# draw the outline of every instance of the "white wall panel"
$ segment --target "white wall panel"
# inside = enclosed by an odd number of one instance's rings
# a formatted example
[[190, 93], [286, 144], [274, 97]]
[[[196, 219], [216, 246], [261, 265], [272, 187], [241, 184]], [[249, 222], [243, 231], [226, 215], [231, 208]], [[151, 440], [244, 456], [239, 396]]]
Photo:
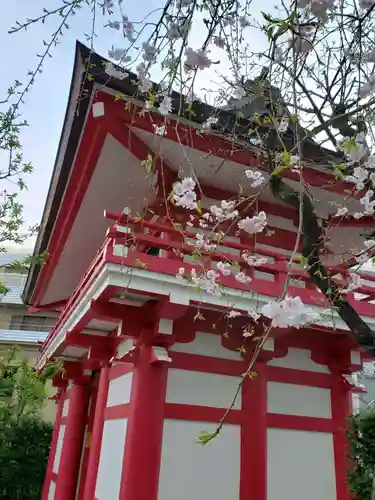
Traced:
[[61, 425], [59, 431], [58, 439], [56, 447], [56, 451], [54, 461], [53, 468], [53, 472], [58, 473], [58, 471], [60, 463], [61, 453], [64, 439], [65, 431], [65, 425]]
[[332, 414], [331, 409], [331, 392], [329, 389], [275, 382], [267, 382], [268, 412], [273, 413], [291, 415], [325, 418], [331, 418]]
[[69, 408], [69, 398], [65, 400], [63, 406], [62, 415], [63, 417], [67, 416]]
[[206, 423], [167, 419], [164, 423], [162, 454], [162, 462], [160, 474], [158, 500], [239, 500], [240, 474], [240, 426], [225, 424], [219, 437], [208, 444], [204, 446], [197, 444], [196, 440], [202, 430], [213, 431], [214, 427]]
[[48, 500], [54, 500], [55, 496], [56, 483], [53, 481], [51, 481], [49, 488], [48, 496]]
[[222, 359], [237, 360], [241, 361], [243, 359], [240, 353], [226, 349], [222, 346], [220, 335], [216, 334], [206, 333], [197, 331], [194, 341], [187, 343], [175, 343], [170, 349], [171, 352], [175, 351], [205, 356], [209, 356]]
[[[240, 381], [240, 377], [221, 375], [187, 370], [175, 369], [173, 368], [168, 370], [168, 377], [166, 402], [221, 408], [227, 408], [230, 404]], [[234, 409], [241, 409], [241, 394], [239, 394], [235, 404]]]
[[128, 403], [130, 400], [133, 373], [127, 373], [117, 378], [110, 380], [107, 401], [107, 407]]
[[321, 373], [330, 373], [330, 372], [327, 366], [318, 364], [314, 362], [311, 358], [311, 351], [307, 349], [294, 348], [290, 347], [288, 350], [287, 356], [283, 358], [275, 358], [270, 361], [268, 365], [309, 371]]
[[275, 429], [268, 429], [268, 449], [267, 500], [336, 500], [336, 491], [333, 444], [333, 436], [329, 433]]
[[95, 494], [97, 500], [119, 500], [120, 485], [123, 459], [127, 427], [127, 419], [117, 419], [115, 420], [108, 420], [104, 422], [101, 452]]

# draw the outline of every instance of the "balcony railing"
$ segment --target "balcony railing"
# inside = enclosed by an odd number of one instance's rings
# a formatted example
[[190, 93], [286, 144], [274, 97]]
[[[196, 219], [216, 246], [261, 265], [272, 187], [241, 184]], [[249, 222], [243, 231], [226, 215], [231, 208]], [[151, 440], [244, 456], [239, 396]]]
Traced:
[[[88, 268], [67, 303], [55, 327], [54, 332], [64, 322], [74, 303], [83, 297], [89, 284], [104, 263], [116, 263], [125, 267], [138, 268], [153, 272], [175, 275], [182, 266], [188, 276], [193, 268], [198, 273], [202, 272], [202, 263], [205, 270], [216, 269], [218, 261], [231, 263], [233, 272], [230, 276], [221, 276], [220, 283], [225, 286], [276, 298], [285, 292], [285, 283], [288, 276], [288, 293], [293, 296], [300, 296], [304, 303], [324, 308], [330, 307], [328, 301], [312, 281], [297, 256], [290, 266], [290, 256], [255, 245], [250, 246], [226, 237], [218, 241], [211, 250], [199, 249], [199, 260], [196, 259], [197, 249], [192, 242], [196, 240], [196, 232], [192, 230], [182, 231], [173, 226], [145, 220], [125, 214], [105, 212], [105, 217], [116, 222], [108, 229], [105, 241]], [[354, 292], [347, 293], [346, 297], [354, 306], [360, 315], [375, 317], [375, 287], [375, 274], [359, 272], [364, 284]], [[335, 265], [327, 269], [336, 283], [344, 285], [350, 270]], [[268, 261], [254, 268], [246, 263], [241, 255], [245, 252], [258, 257], [266, 257]], [[240, 283], [233, 276], [240, 271], [253, 279], [247, 284]]]

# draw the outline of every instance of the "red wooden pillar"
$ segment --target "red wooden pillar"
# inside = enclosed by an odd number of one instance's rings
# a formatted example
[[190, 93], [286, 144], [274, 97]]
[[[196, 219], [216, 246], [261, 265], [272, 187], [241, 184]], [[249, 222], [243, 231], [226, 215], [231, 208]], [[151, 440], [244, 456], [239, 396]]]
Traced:
[[242, 410], [244, 413], [244, 419], [241, 428], [241, 466], [240, 489], [240, 500], [266, 500], [267, 480], [267, 392], [265, 367], [265, 361], [258, 360], [252, 371], [256, 373], [256, 376], [246, 378], [243, 383], [242, 392]]
[[84, 489], [83, 500], [93, 500], [94, 498], [101, 451], [101, 446], [104, 422], [104, 414], [106, 406], [109, 383], [109, 365], [104, 365], [101, 370], [96, 400], [94, 420], [87, 470], [87, 472]]
[[61, 454], [56, 487], [55, 500], [75, 500], [78, 475], [79, 473], [85, 428], [87, 420], [89, 395], [89, 387], [84, 385], [74, 383], [69, 392], [69, 406], [63, 444]]
[[66, 399], [66, 390], [65, 388], [61, 390], [58, 405], [55, 422], [53, 429], [50, 451], [48, 461], [45, 478], [42, 495], [42, 500], [48, 500], [50, 486], [52, 478], [53, 468], [56, 452], [57, 445], [61, 422], [64, 403]]
[[333, 374], [334, 380], [331, 392], [331, 397], [332, 417], [334, 425], [333, 437], [335, 466], [336, 486], [336, 490], [337, 500], [349, 500], [350, 496], [346, 476], [348, 466], [347, 449], [347, 439], [346, 435], [347, 425], [347, 418], [350, 413], [350, 403], [351, 387], [343, 378], [339, 372]]
[[131, 408], [128, 422], [125, 451], [124, 456], [119, 500], [157, 500], [163, 430], [167, 375], [167, 363], [151, 362], [152, 346], [141, 346], [139, 356], [134, 371], [131, 396]]

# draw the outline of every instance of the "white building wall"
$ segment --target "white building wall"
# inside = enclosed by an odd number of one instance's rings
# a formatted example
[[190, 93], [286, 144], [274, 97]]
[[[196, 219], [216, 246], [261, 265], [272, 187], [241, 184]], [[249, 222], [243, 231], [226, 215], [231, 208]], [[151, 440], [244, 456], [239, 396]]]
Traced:
[[331, 405], [331, 392], [329, 389], [305, 386], [301, 385], [275, 382], [267, 382], [268, 402], [268, 412], [278, 414], [303, 416], [321, 418], [332, 418]]
[[132, 372], [123, 375], [114, 379], [110, 380], [107, 401], [107, 407], [109, 407], [127, 403], [131, 401], [130, 400], [133, 374]]
[[104, 424], [100, 459], [96, 485], [95, 496], [97, 500], [119, 500], [120, 484], [127, 428], [127, 419], [117, 419], [115, 420], [106, 420]]
[[[166, 402], [201, 406], [219, 408], [227, 408], [230, 404], [240, 381], [239, 377], [214, 374], [188, 370], [175, 369], [173, 368], [168, 370], [168, 376]], [[239, 395], [233, 408], [236, 409], [241, 409], [241, 396]]]
[[206, 430], [210, 432], [215, 429], [213, 425], [201, 422], [165, 419], [164, 426], [162, 453], [162, 463], [160, 472], [158, 500], [238, 500], [240, 483], [240, 426], [225, 424], [219, 437], [204, 446], [197, 444], [197, 438], [202, 431]]
[[61, 425], [59, 431], [58, 439], [57, 443], [56, 450], [53, 467], [53, 472], [57, 474], [59, 469], [61, 455], [64, 438], [65, 432], [65, 425]]
[[267, 436], [267, 459], [268, 463], [267, 486], [267, 500], [336, 500], [336, 491], [334, 461], [333, 440], [332, 434], [328, 433], [278, 429], [269, 429]]
[[280, 367], [310, 371], [320, 373], [330, 373], [330, 372], [327, 366], [315, 363], [311, 358], [311, 351], [307, 349], [303, 349], [290, 347], [287, 354], [284, 358], [275, 358], [271, 360], [268, 364], [270, 366]]

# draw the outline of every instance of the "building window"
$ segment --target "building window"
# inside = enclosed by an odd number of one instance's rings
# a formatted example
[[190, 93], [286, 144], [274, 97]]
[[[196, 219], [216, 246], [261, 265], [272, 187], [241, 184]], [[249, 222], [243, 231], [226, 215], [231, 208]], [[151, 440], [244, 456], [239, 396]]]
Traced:
[[50, 317], [46, 317], [31, 315], [12, 315], [10, 325], [10, 330], [24, 331], [43, 332], [49, 332], [55, 324], [55, 318]]

